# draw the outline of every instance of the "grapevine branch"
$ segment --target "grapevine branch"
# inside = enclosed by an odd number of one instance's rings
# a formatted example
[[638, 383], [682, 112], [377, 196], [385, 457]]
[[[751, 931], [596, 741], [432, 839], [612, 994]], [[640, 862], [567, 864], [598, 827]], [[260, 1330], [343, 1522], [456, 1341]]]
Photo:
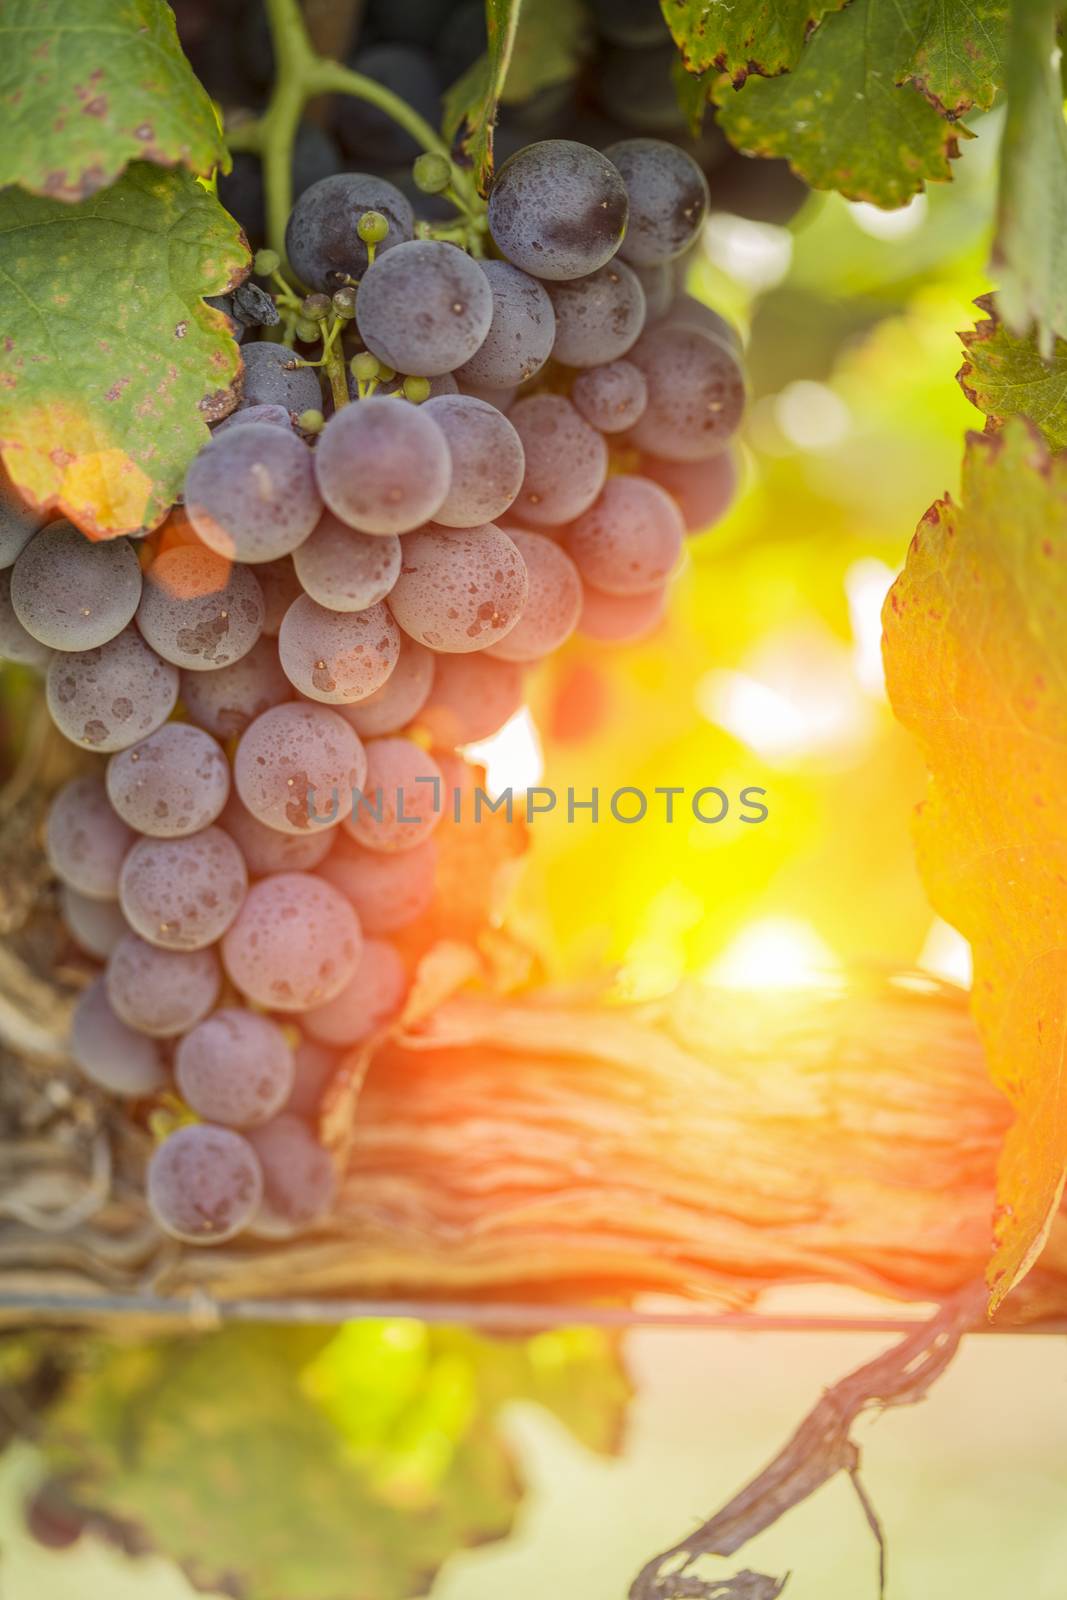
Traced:
[[[319, 95], [335, 93], [350, 95], [376, 105], [409, 134], [426, 151], [450, 159], [449, 147], [431, 125], [400, 97], [372, 79], [319, 55], [313, 47], [297, 0], [265, 0], [276, 62], [275, 84], [264, 115], [226, 131], [230, 150], [258, 153], [263, 163], [269, 241], [283, 257], [285, 228], [292, 205], [291, 163], [293, 143], [306, 102]], [[454, 167], [453, 186], [460, 210], [471, 215], [480, 204], [470, 176]]]
[[[693, 1576], [689, 1570], [701, 1556], [730, 1556], [843, 1470], [851, 1478], [879, 1551], [879, 1596], [885, 1596], [886, 1546], [880, 1523], [859, 1477], [860, 1450], [851, 1437], [851, 1426], [866, 1409], [919, 1402], [951, 1361], [963, 1334], [983, 1318], [985, 1294], [981, 1286], [969, 1286], [947, 1303], [938, 1313], [891, 1349], [842, 1378], [825, 1393], [780, 1452], [763, 1471], [702, 1526], [647, 1563], [630, 1587], [629, 1600], [719, 1600], [719, 1596], [774, 1596], [781, 1592], [779, 1581], [745, 1571], [726, 1584]], [[665, 1574], [666, 1565], [683, 1559]]]

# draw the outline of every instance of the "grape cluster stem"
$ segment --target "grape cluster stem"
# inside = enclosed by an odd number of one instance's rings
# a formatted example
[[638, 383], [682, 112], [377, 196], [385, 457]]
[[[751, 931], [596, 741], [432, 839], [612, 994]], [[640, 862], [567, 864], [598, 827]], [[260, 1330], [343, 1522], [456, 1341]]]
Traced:
[[[259, 155], [264, 165], [268, 237], [273, 248], [283, 257], [285, 229], [292, 205], [291, 158], [296, 131], [306, 102], [318, 95], [340, 93], [368, 101], [387, 114], [425, 150], [451, 160], [449, 148], [430, 124], [397, 95], [372, 79], [319, 55], [313, 47], [297, 0], [265, 0], [276, 62], [276, 82], [264, 115], [226, 131], [230, 151], [250, 151]], [[470, 227], [481, 218], [483, 206], [470, 175], [454, 167], [450, 196]]]

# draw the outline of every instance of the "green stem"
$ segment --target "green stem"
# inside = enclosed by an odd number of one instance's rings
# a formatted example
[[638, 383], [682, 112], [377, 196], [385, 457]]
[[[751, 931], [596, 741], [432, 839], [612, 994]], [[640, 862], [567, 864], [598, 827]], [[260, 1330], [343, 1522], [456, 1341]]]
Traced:
[[319, 59], [314, 62], [310, 84], [310, 93], [337, 93], [348, 94], [376, 105], [409, 134], [425, 150], [449, 158], [448, 147], [429, 122], [397, 95], [376, 81], [336, 63]]
[[262, 119], [261, 153], [264, 167], [268, 237], [273, 247], [284, 259], [284, 234], [292, 203], [291, 182], [292, 149], [301, 114], [309, 94], [306, 83], [315, 61], [297, 0], [266, 0], [276, 71], [276, 80], [267, 110]]
[[349, 403], [349, 396], [345, 360], [342, 342], [339, 337], [334, 344], [326, 346], [325, 355], [325, 369], [330, 385], [335, 412]]

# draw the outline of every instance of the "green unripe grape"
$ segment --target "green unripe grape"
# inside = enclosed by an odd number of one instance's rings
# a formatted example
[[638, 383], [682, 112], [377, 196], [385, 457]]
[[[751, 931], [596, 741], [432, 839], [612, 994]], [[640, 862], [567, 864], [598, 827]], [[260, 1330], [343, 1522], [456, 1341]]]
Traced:
[[357, 232], [360, 239], [366, 244], [378, 244], [384, 241], [388, 233], [389, 227], [388, 221], [382, 213], [374, 211], [367, 211], [361, 216], [357, 225]]
[[406, 376], [403, 383], [403, 392], [406, 399], [416, 404], [422, 403], [429, 397], [431, 390], [431, 383], [426, 377], [412, 376]]
[[256, 252], [253, 262], [253, 272], [259, 276], [269, 276], [280, 269], [281, 259], [278, 253], [272, 249], [262, 248]]
[[301, 413], [298, 418], [298, 424], [301, 430], [306, 433], [317, 433], [323, 428], [325, 420], [322, 410], [310, 409]]
[[298, 317], [295, 323], [295, 329], [296, 337], [303, 342], [317, 342], [321, 337], [321, 329], [320, 324], [305, 317]]
[[364, 351], [353, 357], [350, 363], [350, 371], [358, 382], [368, 382], [378, 378], [381, 370], [379, 361], [372, 353]]
[[438, 153], [425, 152], [414, 161], [413, 174], [415, 185], [424, 194], [437, 194], [443, 192], [452, 181], [452, 170], [450, 162]]
[[342, 287], [335, 292], [332, 298], [332, 304], [334, 312], [341, 320], [350, 321], [355, 317], [356, 305], [356, 290], [352, 287]]
[[304, 317], [315, 322], [321, 322], [327, 319], [331, 310], [331, 300], [329, 296], [323, 293], [311, 293], [305, 297], [301, 307], [301, 311]]
[[384, 363], [380, 363], [378, 375], [379, 379], [383, 382], [391, 382], [397, 375], [395, 369]]

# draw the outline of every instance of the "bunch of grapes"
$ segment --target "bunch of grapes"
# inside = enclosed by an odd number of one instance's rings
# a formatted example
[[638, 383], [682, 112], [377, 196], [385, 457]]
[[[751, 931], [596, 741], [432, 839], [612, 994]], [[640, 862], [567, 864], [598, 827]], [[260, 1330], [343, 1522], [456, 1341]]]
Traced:
[[[436, 830], [461, 783], [455, 752], [497, 731], [522, 703], [524, 675], [578, 631], [603, 642], [635, 639], [655, 625], [687, 531], [706, 528], [727, 506], [735, 477], [728, 445], [742, 415], [743, 379], [734, 331], [680, 288], [681, 268], [707, 216], [708, 185], [693, 158], [670, 143], [637, 137], [602, 151], [570, 141], [539, 141], [504, 162], [489, 193], [487, 227], [496, 255], [476, 256], [417, 220], [405, 194], [380, 176], [342, 172], [311, 185], [293, 207], [285, 245], [300, 296], [266, 253], [256, 271], [277, 293], [250, 282], [224, 304], [244, 354], [243, 397], [188, 468], [183, 507], [147, 538], [94, 543], [64, 520], [43, 525], [9, 501], [1, 525], [0, 654], [42, 669], [51, 718], [88, 764], [54, 799], [46, 841], [73, 940], [102, 966], [76, 1006], [71, 1049], [85, 1076], [112, 1094], [154, 1107], [165, 1132], [147, 1167], [148, 1204], [163, 1229], [187, 1243], [219, 1243], [246, 1229], [276, 1237], [313, 1225], [330, 1206], [336, 1174], [316, 1135], [316, 1110], [341, 1054], [373, 1037], [401, 1008], [409, 975], [393, 938], [428, 914], [435, 896]], [[435, 195], [451, 187], [449, 162], [427, 155], [416, 163], [416, 186]]]

